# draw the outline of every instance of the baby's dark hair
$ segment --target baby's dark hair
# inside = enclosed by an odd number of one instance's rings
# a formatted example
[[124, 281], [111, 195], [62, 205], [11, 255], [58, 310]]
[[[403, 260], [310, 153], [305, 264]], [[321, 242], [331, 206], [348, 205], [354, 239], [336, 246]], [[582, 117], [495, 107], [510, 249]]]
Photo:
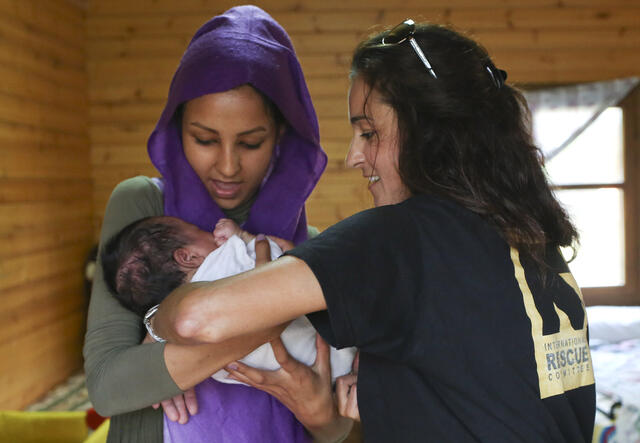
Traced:
[[158, 217], [148, 217], [129, 224], [107, 242], [101, 252], [101, 260], [105, 281], [110, 290], [123, 306], [142, 316], [151, 307], [159, 303], [174, 289], [184, 282], [186, 274], [174, 259], [174, 251], [188, 244], [188, 240], [173, 223]]

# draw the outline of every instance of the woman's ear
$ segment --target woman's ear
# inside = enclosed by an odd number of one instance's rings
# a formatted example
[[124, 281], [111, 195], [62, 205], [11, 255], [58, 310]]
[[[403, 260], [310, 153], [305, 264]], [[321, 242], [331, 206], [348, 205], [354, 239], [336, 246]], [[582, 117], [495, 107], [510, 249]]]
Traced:
[[197, 268], [203, 263], [204, 257], [198, 254], [191, 250], [187, 247], [182, 247], [174, 251], [173, 255], [174, 259], [180, 267], [188, 269], [193, 269]]

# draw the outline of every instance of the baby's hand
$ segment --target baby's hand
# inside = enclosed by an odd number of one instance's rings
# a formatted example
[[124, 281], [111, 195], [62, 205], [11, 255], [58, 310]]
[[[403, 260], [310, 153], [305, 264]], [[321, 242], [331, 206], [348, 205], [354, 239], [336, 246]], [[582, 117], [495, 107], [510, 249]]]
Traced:
[[214, 238], [218, 247], [225, 243], [231, 236], [238, 234], [242, 231], [240, 228], [235, 222], [230, 219], [222, 218], [217, 223], [213, 232]]

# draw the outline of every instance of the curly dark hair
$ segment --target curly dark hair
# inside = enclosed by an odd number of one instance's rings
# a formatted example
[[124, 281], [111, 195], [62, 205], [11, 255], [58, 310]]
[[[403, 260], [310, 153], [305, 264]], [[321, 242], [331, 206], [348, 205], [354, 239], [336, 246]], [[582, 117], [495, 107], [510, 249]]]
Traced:
[[408, 42], [391, 45], [381, 44], [388, 30], [372, 36], [357, 47], [352, 59], [351, 78], [360, 77], [370, 89], [378, 91], [383, 100], [394, 109], [397, 117], [399, 136], [399, 175], [412, 194], [426, 193], [449, 198], [491, 221], [509, 244], [528, 254], [539, 264], [544, 264], [545, 249], [550, 246], [574, 246], [578, 240], [578, 234], [567, 214], [553, 195], [543, 168], [543, 156], [532, 140], [530, 128], [530, 113], [522, 94], [508, 84], [492, 62], [486, 50], [474, 41], [447, 27], [433, 24], [416, 24], [414, 37], [432, 65], [437, 77], [431, 75]]
[[186, 275], [180, 268], [173, 255], [174, 251], [188, 244], [188, 238], [181, 233], [174, 224], [159, 217], [148, 217], [129, 224], [107, 242], [100, 255], [105, 281], [110, 290], [123, 306], [142, 316], [151, 307], [159, 303], [174, 289], [184, 282]]

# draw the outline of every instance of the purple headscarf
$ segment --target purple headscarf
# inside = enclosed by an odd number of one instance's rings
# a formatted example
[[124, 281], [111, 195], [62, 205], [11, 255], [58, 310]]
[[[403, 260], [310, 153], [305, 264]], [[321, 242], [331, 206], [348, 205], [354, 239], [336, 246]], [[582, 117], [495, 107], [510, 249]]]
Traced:
[[317, 119], [304, 78], [290, 39], [282, 27], [267, 13], [255, 6], [239, 6], [211, 19], [197, 31], [184, 54], [172, 81], [166, 106], [148, 142], [148, 152], [153, 164], [162, 175], [164, 183], [164, 215], [176, 216], [207, 230], [212, 230], [218, 219], [224, 215], [186, 159], [183, 150], [181, 136], [181, 124], [175, 112], [182, 103], [206, 94], [226, 91], [245, 84], [250, 84], [271, 99], [283, 114], [288, 123], [287, 131], [279, 141], [270, 175], [263, 183], [243, 228], [251, 232], [278, 236], [298, 243], [308, 238], [304, 203], [315, 186], [327, 163], [327, 158], [320, 145]]

